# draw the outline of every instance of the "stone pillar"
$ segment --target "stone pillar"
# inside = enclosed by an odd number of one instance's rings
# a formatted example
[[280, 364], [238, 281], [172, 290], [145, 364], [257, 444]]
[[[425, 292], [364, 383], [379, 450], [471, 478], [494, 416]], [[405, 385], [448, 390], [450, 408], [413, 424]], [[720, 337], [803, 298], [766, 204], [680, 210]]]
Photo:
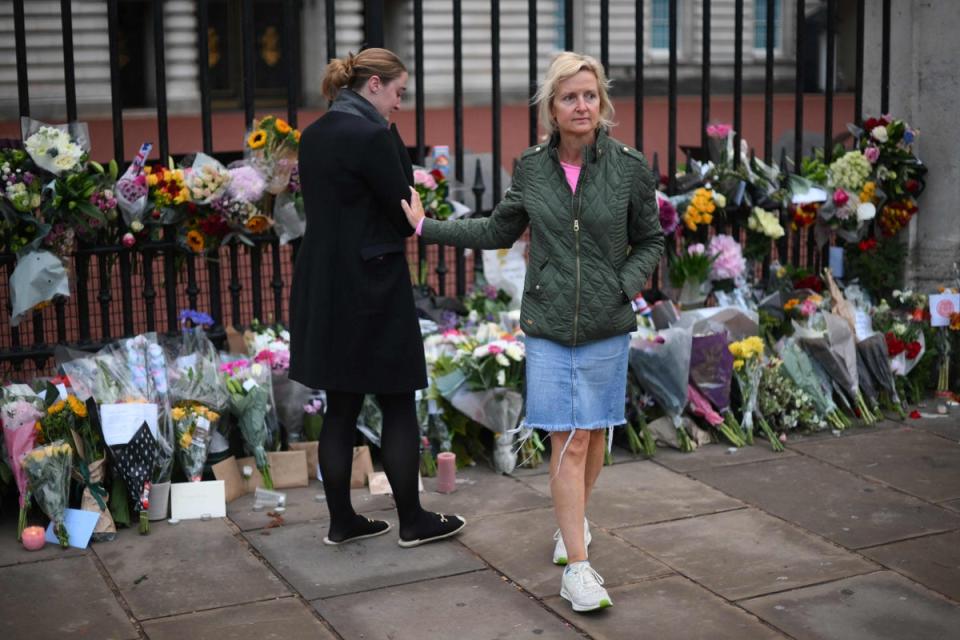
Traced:
[[[954, 42], [960, 29], [960, 12], [953, 3], [893, 0], [891, 15], [890, 111], [894, 117], [903, 118], [921, 132], [914, 150], [929, 169], [925, 191], [919, 199], [919, 213], [904, 233], [911, 250], [907, 268], [907, 284], [927, 292], [951, 283], [953, 263], [960, 260], [960, 224], [956, 215], [960, 198], [960, 153], [957, 149], [956, 120], [956, 105], [960, 92], [960, 75]], [[877, 114], [880, 110], [882, 0], [867, 0], [867, 39], [864, 106], [867, 114]]]

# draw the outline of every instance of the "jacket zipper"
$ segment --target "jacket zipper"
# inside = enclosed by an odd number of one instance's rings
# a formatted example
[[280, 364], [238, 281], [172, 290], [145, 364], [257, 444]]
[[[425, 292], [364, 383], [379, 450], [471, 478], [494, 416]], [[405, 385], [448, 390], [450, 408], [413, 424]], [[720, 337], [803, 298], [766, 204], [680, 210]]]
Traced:
[[582, 194], [586, 179], [586, 172], [587, 164], [585, 158], [581, 165], [581, 172], [579, 177], [575, 196], [576, 200], [576, 208], [574, 214], [574, 222], [573, 227], [575, 235], [576, 263], [575, 311], [573, 329], [573, 344], [575, 347], [578, 343], [578, 325], [580, 309], [581, 279], [580, 238], [580, 218], [582, 202]]

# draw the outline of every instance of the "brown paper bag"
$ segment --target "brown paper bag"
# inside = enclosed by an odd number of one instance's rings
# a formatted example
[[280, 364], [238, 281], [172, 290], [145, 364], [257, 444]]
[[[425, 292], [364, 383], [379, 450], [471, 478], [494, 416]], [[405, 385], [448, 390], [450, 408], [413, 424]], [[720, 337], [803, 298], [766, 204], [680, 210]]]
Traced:
[[294, 451], [303, 450], [306, 455], [306, 463], [308, 480], [316, 479], [318, 464], [318, 443], [315, 441], [308, 441], [306, 442], [293, 442], [289, 444], [289, 448]]
[[247, 493], [245, 483], [241, 473], [241, 468], [234, 456], [231, 456], [212, 466], [211, 468], [216, 479], [224, 481], [225, 493], [225, 501], [229, 503]]
[[367, 445], [353, 448], [353, 457], [351, 477], [351, 489], [362, 488], [366, 485], [368, 475], [374, 472], [371, 455]]
[[[304, 450], [297, 451], [277, 452], [268, 452], [267, 456], [275, 489], [302, 487], [308, 486], [306, 455]], [[252, 476], [244, 481], [244, 486], [247, 493], [253, 492], [258, 487], [263, 487], [261, 475], [258, 471], [253, 456], [237, 460], [238, 469], [242, 470], [244, 466], [250, 466], [252, 470]]]
[[[392, 488], [387, 477], [385, 472], [373, 472], [368, 475], [369, 492], [373, 495], [392, 495]], [[422, 477], [418, 475], [418, 490], [421, 494], [424, 490]]]
[[229, 353], [234, 354], [247, 355], [247, 350], [245, 341], [243, 335], [231, 325], [225, 328], [225, 332]]
[[[93, 535], [107, 533], [116, 533], [116, 527], [111, 513], [108, 508], [101, 510], [96, 500], [93, 496], [88, 487], [84, 487], [81, 502], [81, 510], [95, 512], [99, 512], [99, 518], [94, 529]], [[100, 482], [102, 485], [104, 477], [104, 466], [106, 462], [106, 458], [102, 458], [93, 462], [88, 466], [91, 483]], [[107, 502], [109, 495], [103, 498], [105, 503]]]

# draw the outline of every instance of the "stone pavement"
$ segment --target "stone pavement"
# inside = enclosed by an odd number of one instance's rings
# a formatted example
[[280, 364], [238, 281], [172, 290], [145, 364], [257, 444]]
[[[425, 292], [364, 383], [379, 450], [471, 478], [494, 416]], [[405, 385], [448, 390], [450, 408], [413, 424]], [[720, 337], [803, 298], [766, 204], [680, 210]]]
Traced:
[[[616, 607], [596, 614], [576, 615], [558, 595], [561, 569], [550, 564], [554, 526], [545, 467], [501, 477], [482, 467], [462, 471], [455, 494], [437, 494], [430, 478], [422, 501], [428, 509], [461, 512], [470, 522], [460, 538], [409, 550], [398, 548], [395, 533], [342, 547], [323, 546], [327, 515], [319, 484], [289, 491], [284, 525], [272, 528], [265, 512], [254, 512], [249, 495], [230, 504], [225, 520], [153, 523], [149, 537], [125, 529], [116, 540], [81, 551], [48, 547], [31, 555], [14, 542], [14, 521], [0, 522], [0, 638], [259, 638], [431, 639], [548, 638], [659, 639], [935, 640], [960, 636], [960, 411], [952, 415], [853, 429], [837, 438], [829, 433], [792, 438], [785, 453], [776, 454], [761, 445], [733, 452], [717, 444], [688, 455], [662, 449], [652, 462], [616, 450], [616, 464], [602, 472], [588, 514], [594, 535], [590, 559], [605, 578]], [[357, 510], [396, 522], [391, 498], [356, 491]]]

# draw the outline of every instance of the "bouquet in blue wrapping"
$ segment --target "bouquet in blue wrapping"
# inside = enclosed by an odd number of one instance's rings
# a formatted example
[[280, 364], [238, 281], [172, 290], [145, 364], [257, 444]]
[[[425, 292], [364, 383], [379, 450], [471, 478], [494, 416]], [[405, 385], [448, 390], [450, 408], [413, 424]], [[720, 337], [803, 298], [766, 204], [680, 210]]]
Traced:
[[671, 419], [677, 431], [681, 451], [688, 452], [694, 450], [694, 445], [684, 427], [681, 417], [688, 400], [687, 390], [689, 374], [692, 343], [692, 333], [689, 329], [671, 328], [659, 332], [652, 338], [637, 338], [631, 342], [629, 356], [629, 365], [641, 387], [649, 394]]

